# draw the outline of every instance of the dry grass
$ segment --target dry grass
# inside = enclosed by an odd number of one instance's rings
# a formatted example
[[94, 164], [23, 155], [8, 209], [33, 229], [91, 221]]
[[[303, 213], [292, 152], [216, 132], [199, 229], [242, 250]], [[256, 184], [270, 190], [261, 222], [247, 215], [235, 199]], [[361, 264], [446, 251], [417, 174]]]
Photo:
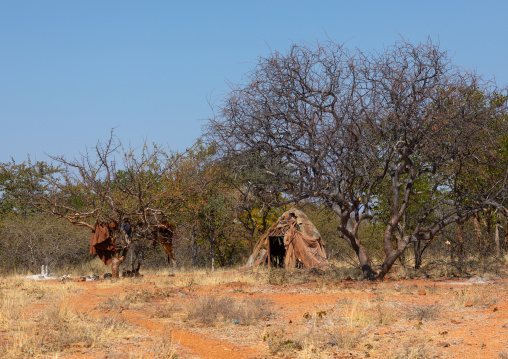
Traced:
[[432, 352], [431, 348], [426, 344], [425, 338], [410, 338], [410, 339], [402, 343], [400, 347], [392, 349], [392, 352], [386, 358], [393, 359], [429, 359], [435, 357]]
[[[36, 357], [51, 358], [76, 352], [111, 353], [133, 350], [129, 357], [175, 358], [181, 339], [171, 337], [171, 330], [189, 331], [196, 335], [206, 335], [206, 339], [228, 341], [233, 345], [258, 346], [261, 340], [271, 356], [296, 358], [363, 357], [402, 359], [430, 358], [443, 351], [435, 346], [446, 337], [440, 335], [446, 331], [447, 339], [456, 336], [461, 327], [439, 319], [459, 317], [460, 321], [473, 320], [461, 318], [470, 310], [474, 312], [497, 303], [495, 316], [503, 315], [503, 295], [508, 291], [508, 286], [499, 283], [475, 285], [449, 286], [430, 281], [387, 281], [380, 283], [349, 281], [343, 282], [326, 280], [327, 274], [314, 274], [301, 269], [291, 273], [262, 268], [251, 271], [201, 271], [193, 272], [175, 271], [176, 276], [162, 275], [87, 283], [62, 283], [54, 281], [31, 281], [19, 278], [0, 281], [0, 358]], [[72, 306], [72, 300], [78, 293], [92, 289], [99, 303], [85, 310]], [[452, 351], [457, 342], [450, 339], [452, 348], [444, 350]], [[426, 289], [427, 296], [420, 296], [418, 291]], [[473, 308], [465, 309], [468, 302], [473, 302]], [[88, 291], [80, 299], [89, 295]]]
[[350, 329], [362, 329], [368, 327], [379, 327], [388, 326], [394, 323], [398, 320], [399, 314], [392, 304], [388, 303], [381, 299], [377, 299], [373, 301], [368, 301], [370, 300], [360, 302], [354, 301], [350, 302], [346, 300], [340, 301], [337, 305], [342, 307], [341, 323]]
[[164, 325], [160, 334], [155, 340], [154, 346], [155, 348], [157, 358], [166, 359], [175, 359], [179, 356], [175, 353], [175, 348], [172, 337], [170, 328]]
[[26, 294], [20, 291], [10, 290], [6, 290], [2, 288], [0, 292], [0, 325], [4, 326], [8, 326], [11, 322], [22, 318], [23, 314], [23, 310], [26, 306], [29, 301], [29, 299]]
[[159, 318], [172, 318], [176, 315], [181, 313], [184, 309], [182, 305], [179, 303], [170, 302], [166, 303], [158, 304], [153, 307], [152, 306], [151, 314], [156, 317]]
[[[308, 358], [326, 358], [347, 356], [362, 357], [370, 353], [376, 357], [385, 357], [386, 353], [376, 356], [375, 346], [371, 344], [373, 332], [380, 328], [391, 328], [401, 317], [400, 311], [396, 309], [392, 302], [387, 300], [384, 295], [378, 296], [369, 300], [354, 300], [347, 297], [340, 300], [331, 309], [318, 309], [303, 314], [304, 323], [299, 325], [297, 331], [287, 332], [284, 327], [267, 328], [263, 334], [263, 338], [272, 353], [285, 357]], [[392, 355], [393, 358], [427, 358], [425, 352], [426, 348], [407, 344], [407, 348]]]
[[480, 284], [478, 285], [474, 284], [472, 285], [466, 285], [456, 289], [456, 294], [451, 302], [453, 306], [458, 307], [463, 307], [467, 305], [478, 306], [487, 307], [495, 304], [499, 301], [496, 293], [490, 285]]
[[326, 357], [335, 351], [351, 351], [358, 348], [362, 341], [362, 333], [360, 330], [348, 328], [342, 328], [339, 326], [311, 325], [304, 330], [295, 334], [295, 341], [302, 344], [301, 345], [304, 350], [304, 356], [311, 353], [315, 354], [320, 353]]
[[36, 357], [41, 356], [47, 357], [78, 348], [96, 348], [108, 346], [115, 337], [129, 336], [129, 325], [120, 318], [113, 315], [103, 316], [95, 316], [90, 313], [82, 313], [68, 306], [67, 300], [70, 295], [80, 292], [73, 283], [64, 284], [44, 281], [33, 281], [22, 279], [1, 281], [0, 288], [0, 326], [8, 329], [8, 333], [2, 338], [3, 342], [0, 348], [0, 358], [16, 358], [32, 356]]
[[187, 270], [183, 269], [175, 270], [162, 270], [161, 272], [157, 272], [158, 275], [166, 276], [165, 281], [171, 285], [176, 287], [215, 286], [229, 283], [242, 282], [253, 284], [259, 283], [259, 278], [262, 277], [267, 270], [266, 268], [261, 268], [242, 270], [234, 270], [230, 268], [220, 268], [213, 271], [205, 269], [191, 269]]
[[369, 316], [367, 312], [368, 307], [371, 305], [367, 303], [362, 303], [354, 302], [350, 307], [346, 309], [343, 319], [344, 322], [348, 328], [364, 328], [368, 326], [371, 322], [371, 318]]
[[76, 264], [72, 266], [64, 267], [58, 270], [58, 275], [69, 275], [73, 277], [84, 276], [88, 275], [90, 276], [97, 275], [102, 276], [106, 273], [111, 272], [110, 267], [105, 267], [103, 262], [97, 257], [93, 259]]
[[330, 318], [325, 319], [328, 315], [322, 311], [311, 314], [306, 313], [307, 321], [305, 325], [302, 329], [292, 333], [288, 333], [284, 327], [267, 328], [262, 335], [262, 340], [266, 342], [271, 353], [289, 357], [295, 357], [303, 359], [310, 358], [329, 358], [334, 357], [338, 353], [348, 353], [359, 349], [363, 336], [360, 330], [353, 328], [345, 328], [332, 322]]
[[98, 305], [98, 308], [103, 310], [107, 312], [108, 311], [117, 311], [129, 308], [129, 302], [125, 300], [123, 300], [117, 297], [112, 297], [108, 298], [103, 302]]
[[263, 334], [263, 341], [267, 343], [269, 349], [271, 353], [290, 352], [302, 349], [302, 344], [291, 337], [287, 334], [284, 328], [279, 328], [275, 329], [272, 329], [264, 333]]
[[255, 323], [260, 320], [269, 318], [271, 314], [271, 303], [265, 300], [257, 299], [234, 300], [234, 298], [224, 297], [205, 296], [207, 297], [200, 297], [193, 302], [187, 309], [188, 312], [187, 319], [209, 326], [216, 326], [222, 323], [231, 323], [243, 325], [250, 325]]
[[50, 283], [43, 281], [35, 281], [18, 278], [0, 281], [0, 324], [5, 325], [9, 323], [13, 320], [22, 319], [31, 315], [25, 311], [27, 307], [47, 299], [61, 298], [73, 294], [79, 293], [80, 289], [73, 283], [67, 284], [65, 287], [60, 284]]
[[60, 353], [72, 348], [92, 348], [103, 347], [110, 344], [111, 340], [116, 337], [130, 335], [127, 324], [120, 318], [113, 316], [95, 317], [88, 314], [81, 314], [68, 308], [65, 303], [60, 302], [52, 304], [32, 319], [18, 320], [11, 326], [11, 335], [5, 346], [4, 358], [17, 358], [31, 355], [36, 356]]
[[409, 320], [425, 321], [430, 320], [435, 320], [440, 315], [442, 311], [440, 307], [434, 304], [426, 304], [424, 305], [414, 305], [409, 307], [405, 309], [405, 317]]
[[391, 304], [380, 302], [376, 302], [373, 308], [373, 313], [372, 317], [373, 317], [375, 323], [379, 326], [388, 326], [392, 324], [397, 321], [397, 314], [395, 310]]
[[272, 285], [283, 285], [287, 283], [288, 281], [285, 270], [281, 268], [271, 268], [268, 272], [267, 278], [267, 282]]
[[123, 299], [126, 302], [130, 304], [145, 303], [149, 303], [153, 301], [156, 295], [154, 290], [152, 289], [139, 289], [141, 290], [134, 291], [127, 294]]

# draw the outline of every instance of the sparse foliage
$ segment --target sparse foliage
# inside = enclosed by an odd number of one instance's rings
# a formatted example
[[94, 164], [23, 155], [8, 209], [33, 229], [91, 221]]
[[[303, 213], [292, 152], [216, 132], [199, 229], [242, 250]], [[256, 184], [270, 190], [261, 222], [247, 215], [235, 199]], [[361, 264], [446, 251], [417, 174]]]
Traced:
[[[402, 40], [378, 53], [366, 53], [333, 43], [309, 45], [295, 45], [285, 54], [276, 52], [267, 58], [261, 58], [242, 84], [234, 86], [219, 107], [217, 117], [210, 119], [208, 126], [208, 139], [220, 145], [222, 157], [229, 168], [245, 173], [253, 173], [249, 186], [268, 193], [283, 193], [285, 197], [270, 206], [307, 199], [325, 203], [339, 218], [338, 231], [356, 254], [366, 278], [382, 278], [412, 242], [431, 241], [445, 227], [470, 217], [486, 208], [505, 208], [508, 172], [505, 164], [488, 155], [499, 148], [499, 141], [507, 132], [506, 90], [497, 88], [474, 73], [467, 72], [452, 64], [448, 54], [430, 41], [415, 45]], [[381, 239], [384, 257], [379, 271], [374, 270], [372, 261], [359, 235], [360, 224], [367, 220], [375, 220], [384, 225]], [[465, 185], [472, 167], [490, 174], [482, 187]], [[385, 201], [385, 216], [375, 209], [381, 200]], [[394, 246], [393, 237], [399, 238]]]
[[[179, 154], [168, 154], [157, 146], [150, 147], [146, 145], [138, 150], [125, 148], [112, 134], [108, 141], [104, 143], [99, 142], [92, 150], [70, 161], [63, 156], [54, 156], [50, 158], [59, 166], [47, 165], [40, 162], [33, 164], [29, 161], [21, 165], [13, 165], [2, 168], [2, 176], [9, 179], [5, 183], [10, 184], [9, 190], [24, 208], [33, 211], [47, 213], [57, 218], [65, 219], [74, 225], [87, 227], [94, 232], [98, 223], [116, 223], [117, 230], [125, 219], [131, 219], [133, 230], [132, 235], [109, 228], [116, 247], [112, 260], [113, 275], [117, 278], [119, 265], [123, 262], [134, 241], [144, 239], [154, 239], [153, 230], [163, 225], [174, 212], [174, 203], [168, 192], [172, 183], [169, 175], [179, 159]], [[26, 184], [12, 186], [20, 176], [26, 179]]]

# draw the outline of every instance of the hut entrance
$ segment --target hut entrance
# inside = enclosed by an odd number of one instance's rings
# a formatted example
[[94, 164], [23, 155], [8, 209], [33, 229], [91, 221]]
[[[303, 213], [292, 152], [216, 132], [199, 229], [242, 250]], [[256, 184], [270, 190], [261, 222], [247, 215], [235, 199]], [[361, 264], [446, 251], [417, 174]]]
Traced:
[[269, 260], [269, 265], [276, 267], [284, 267], [284, 263], [285, 259], [286, 251], [284, 244], [284, 237], [277, 236], [279, 237], [269, 237], [269, 251], [270, 255]]
[[268, 239], [269, 246], [268, 251], [268, 264], [273, 267], [285, 267], [286, 249], [284, 242], [284, 238], [286, 234], [290, 227], [288, 221], [285, 220], [280, 223], [276, 227], [269, 230]]

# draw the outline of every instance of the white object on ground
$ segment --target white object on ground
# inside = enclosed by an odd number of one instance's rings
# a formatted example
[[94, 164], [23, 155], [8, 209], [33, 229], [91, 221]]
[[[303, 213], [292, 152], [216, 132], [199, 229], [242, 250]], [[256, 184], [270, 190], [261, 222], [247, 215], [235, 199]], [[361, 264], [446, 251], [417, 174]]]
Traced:
[[41, 274], [29, 276], [25, 277], [28, 279], [37, 280], [59, 279], [62, 279], [59, 277], [54, 277], [49, 275], [49, 270], [48, 266], [42, 265], [41, 268]]

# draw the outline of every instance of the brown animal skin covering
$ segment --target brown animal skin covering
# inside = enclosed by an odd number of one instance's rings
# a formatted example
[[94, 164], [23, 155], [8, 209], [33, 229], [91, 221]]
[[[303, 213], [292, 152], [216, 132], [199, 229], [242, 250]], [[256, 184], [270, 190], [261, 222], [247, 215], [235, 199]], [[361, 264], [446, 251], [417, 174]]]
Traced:
[[109, 223], [103, 222], [104, 223], [96, 224], [95, 228], [92, 232], [91, 237], [90, 254], [97, 254], [104, 263], [106, 265], [110, 265], [112, 256], [116, 249], [116, 246], [111, 236], [111, 232], [114, 232], [117, 228], [117, 224], [114, 222]]
[[293, 268], [297, 265], [297, 260], [303, 264], [306, 268], [316, 268], [327, 264], [325, 248], [323, 243], [320, 238], [313, 237], [297, 230], [294, 225], [291, 225], [284, 238], [284, 245], [286, 249], [285, 262], [285, 268]]

